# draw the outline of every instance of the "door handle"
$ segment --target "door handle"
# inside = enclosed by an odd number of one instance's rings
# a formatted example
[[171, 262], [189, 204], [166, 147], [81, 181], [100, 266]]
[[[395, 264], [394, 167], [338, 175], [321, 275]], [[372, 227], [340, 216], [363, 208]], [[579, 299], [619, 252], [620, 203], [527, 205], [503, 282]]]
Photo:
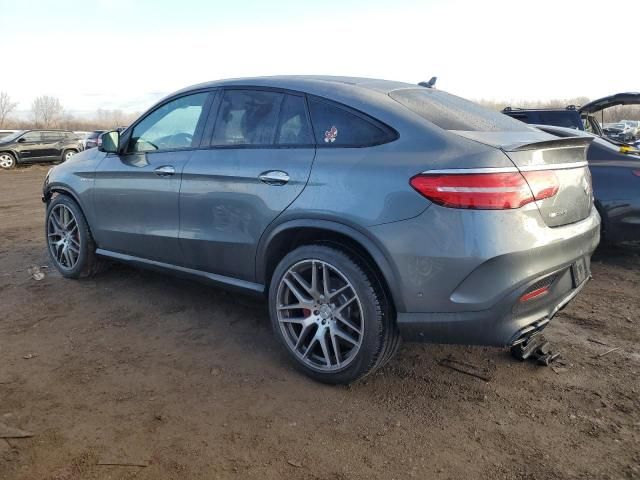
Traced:
[[290, 178], [287, 172], [276, 170], [270, 170], [272, 171], [267, 171], [259, 175], [258, 179], [259, 178], [263, 183], [271, 185], [283, 185], [287, 183], [290, 179]]
[[156, 168], [154, 171], [155, 174], [162, 177], [171, 176], [175, 174], [175, 168], [172, 166], [163, 166]]

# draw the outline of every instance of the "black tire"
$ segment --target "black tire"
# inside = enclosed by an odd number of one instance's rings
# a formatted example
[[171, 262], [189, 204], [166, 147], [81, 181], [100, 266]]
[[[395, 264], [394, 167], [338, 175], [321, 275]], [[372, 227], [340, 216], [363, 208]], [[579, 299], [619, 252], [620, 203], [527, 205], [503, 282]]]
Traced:
[[12, 169], [16, 167], [16, 159], [14, 155], [10, 152], [1, 152], [0, 155], [0, 169], [8, 170]]
[[[70, 197], [66, 195], [57, 195], [49, 204], [46, 211], [45, 228], [45, 239], [47, 243], [47, 250], [52, 263], [56, 268], [64, 277], [76, 279], [88, 277], [96, 273], [100, 268], [103, 262], [98, 257], [95, 252], [96, 246], [84, 214], [77, 203]], [[71, 211], [77, 223], [77, 229], [79, 248], [79, 252], [76, 263], [70, 268], [68, 268], [57, 260], [53, 247], [49, 241], [49, 224], [52, 213], [58, 205], [63, 205]]]
[[[308, 245], [297, 248], [285, 256], [277, 266], [272, 277], [269, 290], [269, 309], [273, 330], [296, 367], [311, 378], [324, 383], [333, 384], [348, 384], [356, 381], [374, 372], [385, 364], [397, 350], [400, 342], [400, 337], [392, 310], [378, 280], [368, 267], [362, 264], [356, 257], [335, 248], [323, 245]], [[337, 268], [346, 278], [351, 285], [359, 300], [362, 307], [362, 343], [350, 362], [344, 368], [329, 372], [317, 370], [304, 363], [294, 351], [285, 338], [278, 320], [278, 292], [280, 284], [291, 267], [306, 260], [317, 260]]]

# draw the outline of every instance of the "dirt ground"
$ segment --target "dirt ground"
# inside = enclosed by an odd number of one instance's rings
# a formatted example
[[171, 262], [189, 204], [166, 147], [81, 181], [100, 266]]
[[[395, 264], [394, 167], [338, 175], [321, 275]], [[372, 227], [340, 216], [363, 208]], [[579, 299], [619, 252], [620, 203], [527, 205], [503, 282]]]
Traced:
[[[0, 479], [294, 479], [613, 479], [640, 478], [640, 248], [629, 247], [598, 251], [592, 266], [594, 279], [582, 294], [552, 322], [545, 334], [562, 353], [564, 363], [550, 369], [513, 360], [505, 349], [406, 344], [390, 365], [364, 382], [348, 387], [329, 387], [312, 382], [292, 368], [270, 332], [266, 307], [261, 301], [195, 283], [117, 265], [88, 281], [65, 280], [51, 268], [43, 269], [47, 277], [37, 282], [27, 272], [28, 267], [48, 265], [43, 235], [44, 207], [40, 200], [40, 188], [47, 166], [34, 166], [0, 174], [0, 424], [33, 432], [33, 438], [0, 440]], [[448, 356], [476, 365], [489, 377], [489, 382], [443, 367], [438, 362]], [[614, 347], [622, 347], [604, 356], [597, 356]]]

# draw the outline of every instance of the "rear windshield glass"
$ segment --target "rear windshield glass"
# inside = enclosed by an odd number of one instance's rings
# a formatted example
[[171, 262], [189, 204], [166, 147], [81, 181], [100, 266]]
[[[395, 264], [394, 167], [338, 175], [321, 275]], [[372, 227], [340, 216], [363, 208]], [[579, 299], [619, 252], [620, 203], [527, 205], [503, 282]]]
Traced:
[[526, 131], [530, 130], [525, 124], [500, 113], [491, 110], [464, 99], [435, 89], [422, 88], [420, 89], [403, 89], [390, 92], [391, 97], [412, 111], [441, 128], [447, 130], [476, 131]]

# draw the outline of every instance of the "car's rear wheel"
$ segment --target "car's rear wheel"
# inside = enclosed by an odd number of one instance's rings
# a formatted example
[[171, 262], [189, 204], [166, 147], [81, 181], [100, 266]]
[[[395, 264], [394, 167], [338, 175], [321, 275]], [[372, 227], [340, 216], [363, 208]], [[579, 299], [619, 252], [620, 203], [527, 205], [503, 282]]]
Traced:
[[85, 218], [80, 208], [74, 200], [65, 195], [58, 195], [50, 203], [47, 209], [45, 230], [49, 255], [54, 265], [61, 274], [68, 278], [80, 278], [89, 276], [96, 272], [99, 264], [95, 249], [95, 244]]
[[379, 282], [344, 252], [323, 245], [310, 245], [297, 248], [285, 256], [276, 268], [271, 282], [269, 294], [270, 313], [273, 329], [297, 367], [312, 378], [326, 383], [343, 384], [355, 381], [371, 373], [387, 362], [397, 347], [399, 338], [397, 328], [389, 310], [384, 293], [380, 291]]
[[77, 151], [73, 150], [66, 150], [63, 152], [62, 161], [65, 162], [67, 161], [77, 153]]
[[16, 162], [15, 158], [11, 153], [7, 152], [2, 152], [4, 153], [0, 153], [0, 168], [8, 170], [14, 168], [16, 164]]

